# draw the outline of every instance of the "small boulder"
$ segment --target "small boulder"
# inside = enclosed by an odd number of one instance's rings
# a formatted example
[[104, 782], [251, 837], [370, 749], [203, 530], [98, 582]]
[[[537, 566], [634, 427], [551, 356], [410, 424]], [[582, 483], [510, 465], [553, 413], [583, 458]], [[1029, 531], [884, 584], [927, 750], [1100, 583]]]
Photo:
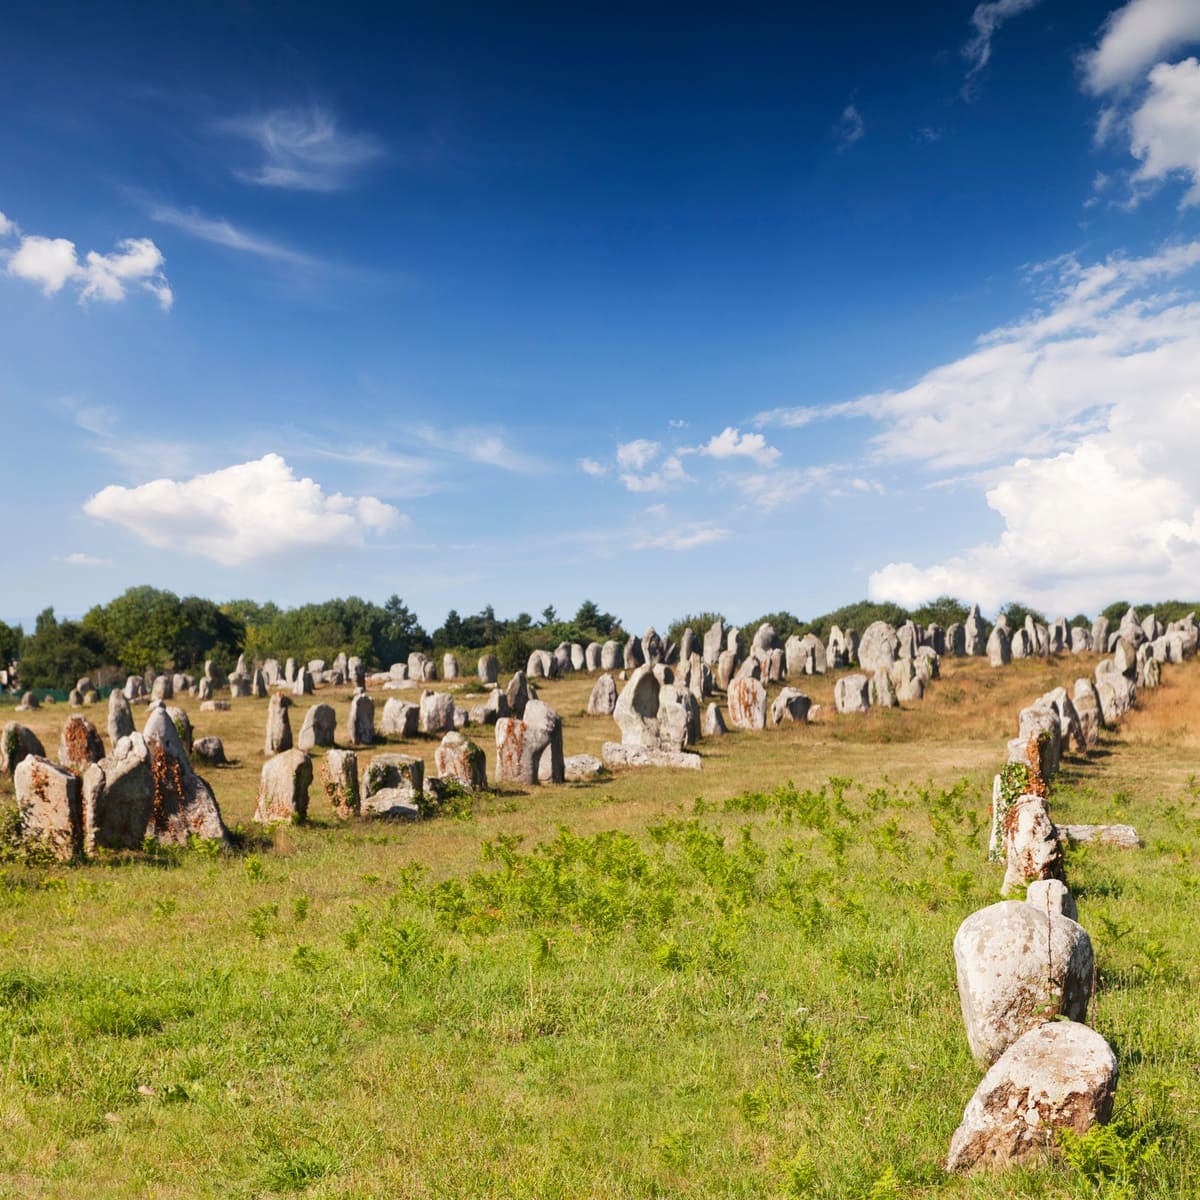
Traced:
[[715, 703], [710, 703], [705, 713], [704, 732], [706, 736], [724, 736], [728, 731], [719, 706]]
[[791, 687], [784, 687], [770, 707], [772, 723], [777, 726], [787, 723], [807, 723], [811, 702], [808, 696]]
[[418, 736], [420, 720], [420, 705], [394, 698], [388, 698], [384, 706], [380, 723], [380, 732], [385, 736], [406, 739]]
[[838, 679], [834, 687], [835, 708], [840, 713], [866, 713], [870, 707], [870, 681], [867, 676], [860, 674], [853, 674]]
[[482, 749], [472, 741], [457, 731], [446, 733], [435, 752], [435, 765], [438, 776], [443, 780], [451, 780], [471, 790], [486, 788], [487, 782], [487, 772], [485, 755]]
[[228, 764], [221, 739], [215, 736], [207, 736], [195, 740], [193, 747], [193, 757], [209, 766], [222, 766]]
[[448, 693], [425, 690], [420, 698], [419, 721], [419, 729], [421, 733], [432, 735], [442, 735], [455, 729], [455, 705], [453, 697]]

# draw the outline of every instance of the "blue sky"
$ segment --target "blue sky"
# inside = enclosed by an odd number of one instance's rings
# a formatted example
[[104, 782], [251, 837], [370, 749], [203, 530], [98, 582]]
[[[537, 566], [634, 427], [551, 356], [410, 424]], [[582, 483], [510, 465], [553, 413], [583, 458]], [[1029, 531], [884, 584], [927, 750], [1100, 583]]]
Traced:
[[9, 539], [0, 581], [0, 619], [28, 619], [47, 604], [74, 615], [138, 582], [224, 599], [246, 595], [290, 604], [337, 594], [402, 595], [430, 628], [449, 610], [571, 611], [587, 596], [639, 627], [710, 607], [738, 620], [781, 607], [809, 616], [864, 595], [913, 603], [946, 590], [989, 607], [1025, 599], [1056, 613], [1200, 591], [1200, 33], [1200, 0], [998, 0], [983, 4], [824, 6], [506, 6], [206, 5], [183, 16], [176, 6], [46, 4], [9, 20], [0, 50], [0, 362]]

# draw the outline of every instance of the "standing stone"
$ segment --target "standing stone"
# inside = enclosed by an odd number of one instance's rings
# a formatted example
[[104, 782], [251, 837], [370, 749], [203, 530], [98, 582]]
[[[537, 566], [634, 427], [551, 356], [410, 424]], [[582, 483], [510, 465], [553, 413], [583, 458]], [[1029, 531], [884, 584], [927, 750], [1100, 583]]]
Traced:
[[443, 679], [448, 680], [454, 680], [460, 678], [460, 665], [456, 655], [452, 653], [448, 652], [443, 655], [443, 664], [442, 671]]
[[173, 698], [173, 685], [171, 676], [163, 674], [155, 677], [150, 693], [152, 698], [158, 700], [164, 700]]
[[69, 860], [83, 851], [81, 784], [77, 775], [67, 768], [58, 766], [39, 756], [27, 756], [19, 762], [14, 773], [14, 783], [23, 840], [43, 847], [61, 861]]
[[[1011, 659], [1016, 660], [1027, 658], [1033, 654], [1033, 647], [1026, 629], [1022, 627], [1013, 632], [1010, 642], [1010, 651]], [[991, 643], [989, 639], [989, 648]]]
[[600, 716], [611, 716], [617, 703], [617, 690], [611, 675], [605, 673], [598, 678], [590, 694], [587, 706], [587, 715]]
[[202, 702], [211, 700], [213, 697], [213, 690], [211, 682], [206, 678], [202, 677], [198, 683], [197, 692], [198, 699]]
[[702, 650], [702, 644], [690, 626], [685, 626], [680, 634], [679, 653], [679, 659], [681, 663], [689, 660], [693, 654], [699, 654]]
[[700, 715], [698, 702], [691, 692], [677, 687], [672, 684], [666, 684], [660, 688], [657, 717], [659, 749], [671, 751], [680, 751], [700, 740]]
[[192, 770], [175, 724], [165, 708], [151, 708], [143, 734], [150, 756], [151, 768], [155, 783], [153, 837], [164, 844], [183, 845], [191, 835], [227, 844], [228, 838], [215, 797], [207, 783]]
[[446, 733], [435, 752], [435, 764], [438, 776], [443, 780], [451, 780], [470, 790], [484, 789], [487, 784], [487, 775], [485, 755], [481, 748], [457, 731]]
[[420, 726], [420, 709], [419, 705], [393, 697], [387, 700], [383, 709], [380, 725], [380, 731], [384, 736], [408, 739], [417, 737]]
[[140, 849], [146, 839], [154, 835], [154, 808], [156, 785], [149, 746], [141, 734], [134, 732], [117, 741], [109, 755], [88, 767], [82, 778], [83, 851], [90, 854], [98, 847], [113, 849]]
[[[297, 743], [298, 748], [306, 753], [317, 747], [333, 747], [335, 743], [336, 713], [332, 705], [325, 704], [316, 704], [307, 709]], [[278, 696], [282, 701], [287, 699], [283, 696]]]
[[564, 782], [561, 718], [543, 702], [531, 699], [526, 705], [524, 719], [502, 718], [496, 725], [496, 739], [497, 753], [495, 777], [497, 783], [510, 782], [528, 786], [538, 783], [540, 765], [543, 755], [549, 754], [551, 759], [551, 782], [558, 783]]
[[640, 640], [635, 636], [631, 635], [625, 645], [623, 655], [623, 665], [626, 670], [633, 670], [645, 663], [644, 649]]
[[518, 719], [522, 718], [528, 701], [530, 697], [526, 676], [522, 671], [516, 671], [506, 689], [506, 694], [510, 712]]
[[765, 728], [767, 712], [767, 693], [761, 682], [755, 679], [741, 678], [731, 682], [727, 691], [730, 721], [735, 727], [745, 730], [761, 730]]
[[858, 646], [858, 660], [861, 667], [867, 672], [887, 671], [896, 660], [899, 640], [895, 632], [890, 625], [883, 621], [874, 621], [864, 632]]
[[602, 649], [601, 644], [592, 641], [585, 649], [585, 669], [589, 672], [593, 672], [601, 669]]
[[288, 711], [292, 703], [284, 693], [277, 693], [271, 697], [268, 707], [268, 713], [264, 746], [264, 754], [270, 756], [292, 748], [293, 740]]
[[716, 670], [716, 681], [721, 690], [728, 691], [729, 685], [735, 677], [737, 669], [737, 657], [734, 651], [724, 650], [719, 655]]
[[966, 650], [966, 638], [964, 626], [959, 623], [952, 623], [946, 631], [945, 640], [945, 652], [955, 657], [965, 656]]
[[810, 698], [792, 687], [784, 687], [771, 706], [772, 723], [777, 726], [787, 723], [807, 723], [811, 702]]
[[307, 667], [301, 667], [296, 675], [292, 688], [293, 694], [297, 696], [305, 696], [312, 695], [314, 690], [314, 682], [313, 675]]
[[419, 727], [420, 733], [441, 735], [454, 729], [455, 709], [453, 697], [448, 694], [425, 690], [420, 699]]
[[1091, 630], [1091, 649], [1098, 653], [1104, 653], [1107, 648], [1110, 630], [1109, 618], [1101, 616], [1094, 621]]
[[585, 649], [580, 643], [572, 643], [569, 648], [571, 666], [573, 671], [584, 671], [587, 667], [587, 658]]
[[498, 687], [494, 687], [482, 708], [481, 720], [476, 723], [494, 725], [499, 719], [510, 715], [510, 708], [507, 693]]
[[230, 687], [231, 695], [235, 698], [248, 698], [252, 693], [252, 684], [250, 678], [235, 675], [230, 677]]
[[349, 720], [349, 738], [352, 745], [359, 746], [370, 746], [375, 739], [374, 702], [364, 689], [359, 688], [350, 701]]
[[706, 736], [724, 736], [728, 731], [719, 706], [715, 703], [710, 703], [706, 711], [704, 726], [704, 732]]
[[297, 663], [294, 658], [290, 657], [286, 659], [284, 671], [284, 677], [285, 681], [289, 686], [294, 684], [297, 674]]
[[16, 722], [8, 722], [0, 735], [0, 774], [13, 775], [18, 764], [25, 758], [31, 756], [45, 758], [44, 747], [33, 731]]
[[956, 1171], [1000, 1167], [1029, 1160], [1052, 1148], [1058, 1130], [1069, 1129], [1081, 1136], [1095, 1125], [1106, 1123], [1111, 1115], [1118, 1077], [1117, 1059], [1105, 1039], [1085, 1025], [1071, 1021], [1056, 1021], [1038, 1026], [1019, 1039], [990, 1068], [966, 1107], [963, 1120], [952, 1139], [946, 1169]]
[[649, 626], [641, 639], [642, 657], [643, 662], [652, 665], [663, 660], [663, 651], [662, 640], [653, 627]]
[[253, 673], [250, 683], [250, 695], [256, 698], [266, 698], [269, 693], [266, 678], [262, 670], [256, 668]]
[[757, 629], [752, 639], [751, 648], [751, 653], [757, 657], [762, 658], [772, 650], [780, 647], [779, 639], [774, 626], [767, 622], [763, 622]]
[[97, 762], [104, 757], [104, 748], [102, 740], [95, 726], [91, 721], [79, 714], [74, 714], [67, 718], [60, 735], [59, 756], [60, 764], [80, 774], [91, 764]]
[[987, 643], [987, 653], [991, 666], [996, 667], [1008, 665], [1012, 659], [1010, 642], [1006, 632], [1001, 626], [997, 625], [993, 629]]
[[1025, 901], [1001, 901], [971, 915], [961, 925], [953, 941], [961, 1009], [972, 1055], [981, 1066], [988, 1067], [1027, 1031], [1060, 1016], [1075, 1021], [1085, 1021], [1092, 993], [1095, 964], [1091, 942], [1085, 930], [1072, 919], [1044, 911]]
[[636, 669], [626, 683], [615, 703], [611, 714], [621, 731], [621, 742], [626, 745], [659, 746], [659, 733], [658, 718], [661, 684], [652, 667], [645, 665]]
[[717, 618], [703, 637], [702, 657], [705, 663], [712, 667], [717, 665], [718, 659], [724, 648], [726, 635], [724, 622], [721, 618]]
[[361, 658], [356, 655], [350, 657], [347, 662], [346, 673], [346, 680], [352, 687], [364, 687], [366, 683], [366, 670]]
[[551, 653], [552, 667], [547, 673], [549, 677], [560, 677], [573, 672], [574, 668], [570, 645], [562, 643]]
[[414, 820], [420, 819], [424, 779], [424, 765], [420, 759], [400, 754], [378, 754], [368, 764], [363, 778], [362, 795], [360, 811], [364, 818]]
[[836, 682], [834, 692], [836, 710], [840, 713], [866, 713], [870, 706], [870, 681], [867, 676], [860, 674], [853, 674], [841, 678]]
[[133, 733], [135, 728], [128, 699], [123, 691], [115, 689], [110, 693], [108, 705], [107, 730], [110, 744], [114, 746], [119, 739]]
[[307, 818], [309, 791], [313, 777], [312, 762], [308, 755], [297, 749], [288, 749], [267, 760], [262, 769], [254, 821], [263, 824], [285, 821], [304, 822]]
[[767, 652], [764, 658], [760, 660], [762, 675], [767, 683], [776, 684], [782, 682], [787, 674], [786, 658], [782, 649], [776, 648]]
[[896, 633], [897, 639], [897, 657], [913, 659], [920, 644], [920, 635], [913, 621], [908, 618]]
[[1112, 671], [1097, 678], [1097, 692], [1105, 724], [1110, 728], [1115, 726], [1132, 706], [1136, 697], [1135, 684], [1122, 674]]
[[83, 706], [83, 694], [77, 689], [73, 689], [69, 692], [68, 699], [68, 703], [71, 707], [78, 708]]
[[486, 685], [493, 685], [497, 682], [499, 675], [499, 662], [495, 654], [488, 653], [479, 658], [477, 668], [479, 680]]
[[619, 670], [622, 666], [622, 652], [620, 644], [616, 641], [610, 639], [605, 642], [601, 648], [600, 669], [607, 671]]
[[320, 769], [321, 784], [334, 812], [339, 818], [346, 819], [359, 815], [361, 801], [357, 755], [353, 750], [331, 749], [324, 757]]
[[880, 669], [875, 672], [869, 683], [869, 702], [870, 706], [881, 708], [894, 708], [899, 706], [899, 701], [896, 695], [888, 670]]
[[985, 652], [984, 623], [977, 603], [972, 608], [964, 625], [963, 630], [964, 635], [963, 652], [966, 657], [982, 656]]
[[1062, 850], [1057, 830], [1051, 818], [1044, 798], [1036, 795], [1024, 795], [1013, 801], [1004, 814], [1004, 839], [1006, 870], [1001, 893], [1006, 894], [1037, 879], [1064, 879]]

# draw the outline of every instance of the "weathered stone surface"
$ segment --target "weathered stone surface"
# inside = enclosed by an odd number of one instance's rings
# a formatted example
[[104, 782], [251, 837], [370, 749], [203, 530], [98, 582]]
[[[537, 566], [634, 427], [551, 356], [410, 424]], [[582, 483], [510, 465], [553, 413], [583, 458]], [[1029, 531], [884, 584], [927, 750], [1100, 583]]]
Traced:
[[1142, 844], [1136, 829], [1126, 824], [1091, 825], [1083, 824], [1057, 826], [1060, 839], [1072, 844], [1096, 844], [1114, 846], [1123, 849], [1135, 849]]
[[450, 780], [472, 790], [484, 788], [487, 784], [486, 760], [483, 750], [472, 741], [456, 731], [445, 734], [435, 753], [435, 768], [441, 780]]
[[267, 681], [263, 671], [259, 669], [255, 669], [251, 678], [250, 691], [250, 695], [255, 698], [266, 698], [269, 693]]
[[141, 734], [135, 732], [119, 739], [108, 756], [87, 768], [82, 781], [83, 848], [88, 854], [98, 847], [114, 849], [140, 849], [147, 837], [154, 836], [155, 779], [149, 746]]
[[904, 703], [918, 702], [923, 699], [925, 687], [925, 673], [918, 673], [915, 659], [906, 656], [899, 658], [888, 673], [894, 687], [897, 700]]
[[368, 746], [374, 743], [375, 737], [374, 702], [364, 689], [359, 688], [350, 700], [348, 727], [348, 733], [351, 744], [357, 746]]
[[1083, 627], [1075, 626], [1070, 629], [1070, 651], [1075, 654], [1090, 652], [1092, 648], [1092, 635], [1090, 630]]
[[320, 780], [322, 788], [335, 814], [344, 820], [359, 814], [361, 799], [357, 753], [351, 750], [330, 749], [320, 764]]
[[309, 791], [313, 777], [312, 761], [307, 754], [297, 749], [288, 749], [274, 756], [265, 763], [262, 769], [254, 821], [264, 824], [286, 821], [304, 822], [307, 818]]
[[92, 722], [80, 714], [73, 714], [67, 718], [61, 731], [59, 747], [59, 764], [81, 774], [91, 763], [98, 762], [104, 755], [104, 746], [98, 731]]
[[52, 763], [43, 757], [30, 755], [18, 762], [13, 776], [23, 840], [40, 845], [60, 860], [68, 860], [83, 851], [83, 829], [80, 778], [69, 769]]
[[1007, 632], [998, 624], [993, 629], [988, 639], [987, 646], [987, 654], [990, 664], [994, 667], [1008, 665], [1012, 660], [1011, 645]]
[[308, 752], [317, 747], [331, 747], [335, 745], [336, 712], [332, 705], [322, 703], [313, 705], [306, 711], [302, 726], [296, 745], [301, 751]]
[[[604, 773], [605, 767], [601, 759], [591, 754], [580, 754], [564, 758], [564, 777], [567, 782], [587, 782], [595, 779]], [[542, 765], [543, 769], [548, 761], [543, 755]]]
[[532, 786], [539, 781], [539, 766], [544, 755], [551, 756], [550, 781], [560, 783], [564, 781], [561, 718], [542, 701], [530, 700], [526, 706], [524, 719], [502, 718], [496, 725], [496, 741], [497, 751], [495, 778], [497, 783], [508, 782]]
[[385, 702], [380, 721], [380, 731], [384, 736], [408, 739], [416, 737], [419, 731], [420, 717], [420, 705], [392, 697]]
[[1110, 727], [1115, 726], [1132, 706], [1136, 698], [1136, 689], [1133, 683], [1123, 675], [1114, 671], [1100, 676], [1097, 681], [1097, 692], [1105, 724]]
[[186, 844], [189, 835], [227, 843], [227, 835], [216, 800], [207, 783], [192, 770], [177, 728], [164, 707], [152, 707], [143, 734], [150, 756], [150, 762], [155, 784], [153, 836], [165, 844]]
[[452, 731], [455, 727], [455, 704], [452, 696], [447, 693], [427, 690], [422, 693], [420, 701], [419, 728], [421, 733], [439, 735]]
[[1044, 797], [1026, 794], [1013, 801], [1004, 815], [1004, 841], [1006, 870], [1001, 893], [1006, 894], [1037, 879], [1063, 879], [1062, 851], [1057, 830], [1052, 821]]
[[200, 712], [226, 712], [231, 711], [231, 705], [229, 701], [223, 700], [209, 700], [200, 702]]
[[623, 657], [620, 644], [614, 640], [609, 639], [601, 647], [600, 669], [607, 671], [620, 670], [623, 664]]
[[989, 1066], [1029, 1029], [1060, 1016], [1084, 1021], [1091, 996], [1094, 971], [1093, 949], [1087, 934], [1077, 922], [1022, 901], [1003, 901], [971, 914], [961, 925], [953, 941], [961, 1009], [971, 1052], [980, 1065]]
[[1122, 636], [1118, 640], [1113, 653], [1113, 662], [1115, 670], [1130, 679], [1135, 678], [1137, 667], [1137, 646], [1127, 638]]
[[442, 676], [443, 680], [454, 680], [459, 678], [461, 674], [459, 660], [455, 654], [448, 652], [443, 655]]
[[[1012, 635], [1010, 641], [1010, 655], [1013, 660], [1024, 659], [1033, 655], [1034, 649], [1027, 630], [1021, 626]], [[994, 663], [992, 665], [1003, 665]]]
[[560, 643], [551, 653], [553, 664], [553, 676], [557, 677], [572, 673], [575, 670], [571, 647], [568, 643]]
[[222, 741], [219, 737], [209, 735], [196, 740], [193, 746], [193, 757], [209, 766], [217, 766], [228, 765]]
[[618, 697], [615, 682], [610, 674], [605, 673], [598, 678], [590, 694], [586, 710], [588, 715], [599, 716], [612, 716], [616, 706]]
[[897, 640], [897, 655], [902, 658], [914, 658], [921, 643], [920, 633], [911, 619], [907, 619], [896, 632]]
[[900, 706], [888, 669], [879, 669], [871, 677], [869, 681], [869, 701], [871, 706], [882, 708], [892, 708]]
[[658, 715], [658, 748], [671, 751], [680, 751], [697, 742], [700, 737], [700, 714], [698, 702], [691, 692], [669, 683], [661, 687], [659, 694]]
[[68, 699], [68, 703], [71, 707], [78, 708], [83, 706], [83, 694], [77, 689], [73, 689], [69, 692]]
[[840, 713], [866, 713], [870, 706], [870, 681], [866, 675], [854, 674], [837, 679], [834, 690], [835, 708]]
[[[172, 677], [162, 673], [154, 678], [150, 691], [152, 699], [164, 700], [173, 698], [174, 691]], [[206, 680], [212, 689], [215, 685], [206, 675]]]
[[489, 653], [479, 657], [477, 668], [478, 677], [481, 682], [488, 685], [495, 685], [499, 677], [499, 660], [495, 654]]
[[642, 746], [633, 746], [609, 742], [602, 745], [603, 762], [612, 767], [624, 766], [631, 767], [666, 767], [698, 770], [702, 769], [702, 761], [699, 755], [690, 752], [668, 751]]
[[771, 723], [776, 726], [793, 723], [806, 723], [811, 705], [811, 698], [795, 689], [785, 686], [771, 705]]
[[720, 709], [716, 703], [710, 703], [706, 711], [704, 725], [704, 732], [706, 736], [721, 736], [727, 733], [727, 728]]
[[775, 648], [766, 652], [764, 656], [757, 660], [760, 666], [761, 672], [760, 676], [767, 684], [778, 684], [787, 676], [786, 658], [782, 649]]
[[702, 643], [691, 626], [685, 626], [681, 633], [678, 651], [678, 658], [681, 663], [688, 661], [694, 653], [702, 658]]
[[131, 700], [139, 698], [145, 695], [145, 685], [143, 680], [140, 676], [134, 675], [128, 675], [123, 690], [127, 699]]
[[646, 663], [641, 640], [632, 634], [624, 645], [622, 661], [624, 668], [631, 671]]
[[1049, 783], [1060, 769], [1064, 740], [1062, 734], [1062, 723], [1058, 710], [1043, 698], [1020, 711], [1018, 735], [1010, 745], [1009, 761], [1026, 762], [1037, 766], [1042, 779]]
[[703, 660], [711, 667], [715, 666], [721, 653], [725, 646], [725, 638], [726, 634], [724, 621], [718, 617], [704, 635], [702, 649]]
[[0, 736], [0, 773], [12, 776], [18, 764], [28, 756], [45, 757], [45, 751], [41, 742], [33, 731], [15, 721], [6, 724]]
[[1024, 900], [1042, 913], [1052, 916], [1064, 916], [1073, 921], [1078, 921], [1077, 907], [1074, 899], [1063, 881], [1054, 879], [1047, 880], [1035, 880], [1028, 885]]
[[875, 621], [864, 632], [858, 646], [858, 662], [865, 671], [872, 672], [889, 669], [896, 660], [899, 643], [898, 637], [894, 629], [884, 621]]
[[1056, 1130], [1069, 1129], [1080, 1135], [1110, 1118], [1119, 1074], [1115, 1055], [1103, 1037], [1085, 1025], [1071, 1021], [1057, 1021], [1041, 1025], [1025, 1034], [992, 1065], [967, 1105], [962, 1122], [953, 1137], [946, 1165], [952, 1171], [999, 1167], [1028, 1160], [1053, 1146]]
[[526, 705], [530, 698], [529, 688], [525, 674], [518, 670], [513, 676], [506, 688], [506, 696], [510, 713], [517, 718], [522, 718], [525, 710]]
[[264, 747], [264, 754], [270, 756], [292, 748], [293, 739], [288, 710], [292, 703], [285, 693], [277, 693], [269, 700]]
[[1160, 685], [1162, 669], [1160, 662], [1152, 657], [1148, 657], [1138, 675], [1138, 685], [1149, 690], [1155, 689]]
[[719, 688], [724, 691], [728, 691], [729, 685], [735, 677], [737, 669], [737, 655], [732, 651], [724, 650], [719, 653], [716, 668], [716, 681]]
[[198, 685], [197, 692], [197, 696], [202, 702], [213, 699], [213, 688], [211, 682], [205, 678], [201, 678]]
[[1099, 744], [1099, 736], [1103, 721], [1097, 692], [1091, 681], [1087, 679], [1087, 690], [1082, 693], [1077, 690], [1072, 703], [1074, 708], [1085, 750], [1091, 750]]
[[424, 789], [424, 767], [421, 759], [399, 754], [378, 754], [369, 762], [363, 775], [360, 811], [363, 818], [384, 819], [417, 820], [421, 815], [421, 801]]
[[658, 716], [661, 685], [651, 666], [645, 665], [635, 669], [618, 696], [612, 715], [621, 732], [621, 744], [659, 747], [659, 733]]
[[586, 646], [584, 654], [585, 656], [584, 668], [589, 672], [593, 672], [601, 669], [602, 649], [601, 645], [596, 642], [591, 642]]
[[735, 727], [745, 730], [762, 730], [766, 727], [767, 707], [767, 693], [761, 682], [751, 678], [740, 678], [731, 682], [727, 691], [730, 721]]
[[504, 690], [494, 686], [482, 708], [481, 720], [475, 723], [491, 725], [495, 725], [499, 719], [510, 715], [510, 710], [508, 696]]
[[965, 656], [965, 630], [963, 624], [955, 622], [947, 628], [945, 636], [945, 653], [955, 657]]
[[974, 604], [963, 627], [964, 642], [963, 647], [963, 655], [968, 656], [982, 656], [985, 652], [985, 624], [980, 613], [979, 606]]
[[312, 695], [314, 690], [314, 678], [312, 672], [305, 666], [299, 670], [292, 685], [293, 695], [300, 696]]

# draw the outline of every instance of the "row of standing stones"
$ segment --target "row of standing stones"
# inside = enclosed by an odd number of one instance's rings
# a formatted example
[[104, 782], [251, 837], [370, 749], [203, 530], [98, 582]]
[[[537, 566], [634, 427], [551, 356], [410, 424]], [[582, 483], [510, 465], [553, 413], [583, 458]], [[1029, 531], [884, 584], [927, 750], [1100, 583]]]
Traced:
[[[607, 767], [662, 766], [701, 769], [701, 756], [688, 750], [702, 738], [727, 732], [721, 708], [710, 702], [702, 723], [699, 705], [720, 689], [726, 694], [730, 725], [747, 731], [806, 721], [818, 711], [801, 691], [785, 686], [768, 710], [766, 684], [857, 664], [869, 674], [849, 674], [836, 681], [835, 706], [840, 713], [921, 700], [943, 654], [987, 654], [997, 666], [1025, 653], [1081, 652], [1099, 642], [1114, 651], [1097, 669], [1098, 718], [1085, 703], [1075, 717], [1084, 727], [1115, 718], [1136, 682], [1153, 687], [1161, 662], [1178, 661], [1194, 647], [1196, 624], [1192, 616], [1165, 629], [1151, 617], [1140, 623], [1131, 609], [1113, 635], [1102, 618], [1091, 631], [1028, 623], [1011, 635], [1002, 619], [984, 643], [977, 607], [961, 627], [871, 624], [862, 636], [833, 627], [826, 644], [811, 634], [781, 642], [770, 624], [759, 626], [748, 646], [742, 631], [717, 620], [701, 640], [688, 628], [677, 646], [650, 629], [643, 637], [533, 652], [526, 668], [500, 688], [497, 657], [486, 653], [477, 664], [478, 679], [492, 688], [484, 703], [465, 710], [449, 694], [425, 690], [415, 702], [392, 697], [384, 705], [377, 733], [386, 737], [443, 736], [433, 759], [438, 774], [427, 780], [422, 760], [401, 754], [375, 754], [360, 777], [357, 752], [335, 747], [336, 712], [330, 704], [311, 705], [294, 746], [288, 715], [289, 695], [310, 696], [317, 686], [357, 685], [349, 710], [350, 746], [368, 747], [376, 740], [375, 705], [365, 685], [403, 690], [438, 677], [434, 663], [419, 651], [386, 672], [367, 676], [360, 658], [340, 654], [333, 663], [268, 660], [250, 667], [242, 657], [228, 679], [211, 661], [198, 681], [184, 675], [131, 676], [109, 699], [108, 734], [114, 751], [106, 760], [103, 741], [86, 717], [72, 716], [64, 728], [58, 766], [80, 778], [92, 764], [117, 777], [138, 776], [152, 749], [120, 741], [134, 735], [130, 704], [148, 703], [167, 712], [189, 759], [217, 767], [225, 762], [224, 747], [216, 736], [193, 740], [186, 713], [165, 703], [177, 694], [196, 694], [203, 712], [230, 707], [214, 695], [226, 686], [233, 697], [271, 695], [264, 750], [271, 758], [261, 772], [257, 820], [305, 819], [314, 769], [308, 750], [327, 750], [318, 770], [335, 813], [412, 818], [435, 811], [448, 783], [473, 790], [488, 785], [484, 752], [461, 732], [466, 725], [495, 726], [495, 782], [523, 785], [594, 778]], [[129, 783], [112, 793], [110, 808], [127, 795], [134, 810], [127, 821], [88, 822], [82, 801], [69, 801], [70, 784], [47, 790], [47, 764], [19, 775], [18, 798], [24, 834], [65, 854], [72, 848], [125, 848], [177, 836], [164, 816], [173, 805], [152, 803], [153, 820], [143, 825], [136, 814], [146, 788]], [[590, 755], [563, 756], [561, 718], [538, 698], [531, 679], [603, 669], [588, 700], [588, 714], [613, 717], [622, 736], [602, 747], [603, 760]], [[13, 722], [0, 736], [0, 769], [13, 774], [22, 758], [45, 756], [33, 732]], [[226, 837], [211, 790], [200, 780], [217, 820], [195, 822], [188, 832]], [[462, 678], [459, 660], [450, 653], [443, 658], [442, 678]], [[629, 673], [619, 693], [609, 670]], [[90, 680], [80, 680], [76, 691], [82, 700]]]
[[967, 1105], [950, 1145], [947, 1168], [964, 1171], [1025, 1161], [1049, 1149], [1060, 1129], [1082, 1134], [1111, 1116], [1118, 1076], [1117, 1058], [1105, 1039], [1086, 1024], [1095, 981], [1094, 951], [1065, 880], [1063, 846], [1079, 842], [1100, 842], [1132, 849], [1141, 843], [1130, 826], [1054, 825], [1045, 797], [1069, 746], [1084, 755], [1097, 745], [1101, 728], [1115, 726], [1135, 703], [1139, 687], [1158, 687], [1162, 662], [1177, 662], [1196, 653], [1200, 630], [1192, 616], [1168, 630], [1143, 627], [1130, 614], [1110, 645], [1114, 656], [1098, 664], [1094, 677], [1076, 679], [1072, 696], [1059, 686], [1019, 712], [1017, 736], [1008, 743], [1006, 767], [994, 780], [989, 858], [1005, 865], [1002, 897], [1023, 891], [1024, 899], [1005, 899], [969, 916], [958, 929], [953, 944], [962, 1014], [972, 1055], [986, 1073]]

